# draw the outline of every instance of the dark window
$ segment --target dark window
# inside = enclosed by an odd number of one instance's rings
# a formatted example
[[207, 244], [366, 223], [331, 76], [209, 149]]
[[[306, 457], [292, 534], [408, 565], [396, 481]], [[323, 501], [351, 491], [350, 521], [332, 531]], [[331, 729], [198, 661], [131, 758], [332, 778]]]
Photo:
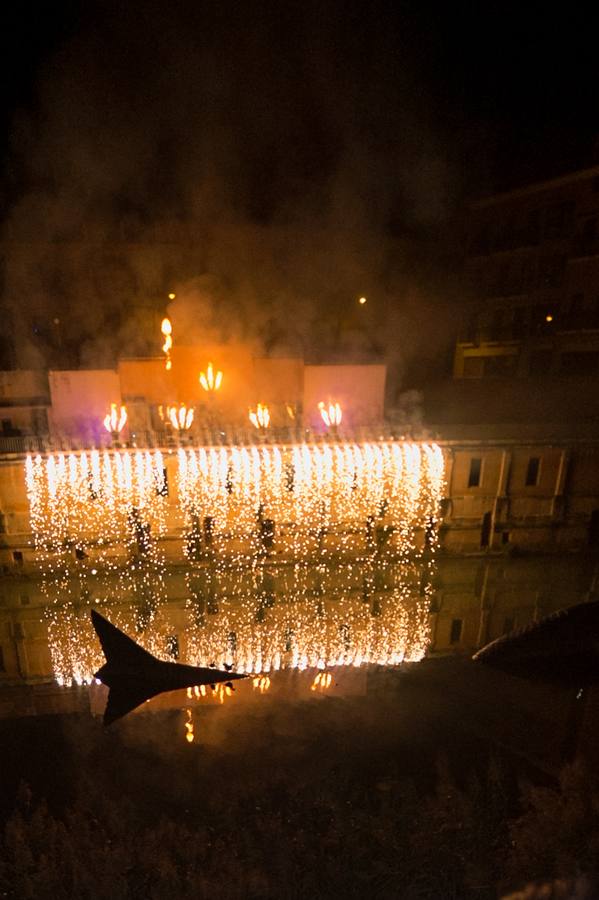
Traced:
[[528, 461], [527, 469], [526, 473], [525, 486], [536, 486], [538, 482], [540, 466], [540, 457], [530, 457]]
[[480, 486], [481, 480], [482, 462], [482, 458], [471, 458], [468, 480], [468, 487], [476, 487]]
[[510, 532], [508, 531], [503, 531], [502, 534], [502, 544], [505, 545], [509, 544], [510, 540]]
[[87, 555], [83, 549], [79, 548], [75, 548], [75, 555], [76, 559], [80, 561], [86, 559]]
[[484, 369], [484, 358], [481, 356], [465, 356], [463, 362], [463, 377], [482, 377]]
[[502, 355], [493, 355], [484, 357], [484, 375], [494, 377], [506, 377], [514, 374], [516, 367], [517, 358], [515, 354], [506, 354]]
[[491, 512], [487, 512], [483, 515], [481, 527], [481, 534], [480, 545], [482, 549], [490, 546], [491, 533], [492, 517]]
[[1, 422], [2, 432], [9, 435], [12, 431], [12, 419], [2, 419]]
[[462, 635], [463, 623], [463, 619], [453, 619], [451, 623], [450, 636], [450, 644], [455, 644], [460, 642]]
[[21, 594], [20, 597], [20, 604], [24, 606], [30, 604], [30, 599], [29, 595], [25, 594]]
[[22, 565], [23, 563], [23, 555], [22, 551], [15, 550], [12, 554], [14, 562], [18, 564], [18, 565]]

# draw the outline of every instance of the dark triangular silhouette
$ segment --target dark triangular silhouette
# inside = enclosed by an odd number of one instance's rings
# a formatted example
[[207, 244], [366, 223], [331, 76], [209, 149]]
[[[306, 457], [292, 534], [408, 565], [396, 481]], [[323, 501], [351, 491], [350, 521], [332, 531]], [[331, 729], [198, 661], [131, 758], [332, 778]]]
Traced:
[[564, 688], [583, 688], [599, 681], [599, 600], [580, 604], [552, 614], [523, 628], [505, 635], [487, 644], [474, 655], [473, 659], [513, 675], [532, 680], [549, 682]]
[[91, 618], [107, 661], [94, 676], [111, 689], [104, 715], [104, 725], [109, 725], [152, 697], [162, 692], [202, 685], [214, 686], [218, 683], [227, 682], [247, 676], [227, 671], [197, 667], [159, 660], [143, 648], [97, 612], [92, 609]]

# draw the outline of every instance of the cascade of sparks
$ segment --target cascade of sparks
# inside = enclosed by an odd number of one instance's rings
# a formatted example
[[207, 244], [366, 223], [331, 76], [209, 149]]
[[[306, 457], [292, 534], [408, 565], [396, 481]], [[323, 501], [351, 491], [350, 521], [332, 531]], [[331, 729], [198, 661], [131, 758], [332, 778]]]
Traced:
[[[181, 448], [165, 459], [160, 451], [96, 451], [27, 457], [26, 478], [32, 528], [46, 596], [49, 638], [55, 676], [60, 683], [89, 683], [103, 658], [89, 621], [89, 606], [102, 606], [109, 618], [157, 656], [201, 665], [231, 666], [237, 671], [267, 680], [278, 668], [317, 669], [319, 690], [330, 684], [330, 669], [336, 666], [391, 665], [423, 658], [429, 641], [429, 608], [433, 586], [439, 503], [444, 489], [444, 457], [438, 445], [403, 442], [339, 443]], [[167, 535], [183, 538], [183, 553], [166, 573]], [[270, 680], [255, 683], [254, 687], [264, 693]]]

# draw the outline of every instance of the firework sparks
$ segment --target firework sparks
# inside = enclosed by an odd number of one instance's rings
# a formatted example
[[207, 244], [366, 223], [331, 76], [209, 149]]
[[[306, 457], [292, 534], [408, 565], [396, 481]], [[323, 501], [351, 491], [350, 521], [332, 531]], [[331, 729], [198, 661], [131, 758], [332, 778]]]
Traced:
[[[142, 644], [155, 655], [167, 658], [169, 586], [162, 538], [167, 535], [167, 515], [176, 515], [188, 564], [186, 579], [186, 622], [178, 626], [183, 658], [193, 665], [234, 666], [235, 670], [266, 679], [281, 668], [329, 670], [335, 666], [390, 665], [423, 658], [429, 639], [429, 608], [434, 573], [438, 509], [444, 486], [443, 454], [437, 445], [402, 442], [353, 443], [342, 441], [320, 445], [180, 448], [167, 465], [160, 451], [97, 451], [27, 457], [25, 469], [31, 524], [48, 604], [48, 623], [54, 671], [60, 683], [89, 682], [102, 660], [86, 614], [90, 604], [115, 604], [115, 624], [138, 635]], [[223, 687], [216, 700], [223, 703], [228, 691]]]

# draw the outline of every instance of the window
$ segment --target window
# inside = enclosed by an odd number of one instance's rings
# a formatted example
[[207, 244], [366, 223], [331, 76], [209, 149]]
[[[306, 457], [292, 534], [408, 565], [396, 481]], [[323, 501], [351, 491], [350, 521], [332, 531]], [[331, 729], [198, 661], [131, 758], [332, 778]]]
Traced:
[[525, 482], [525, 486], [537, 486], [538, 482], [540, 466], [540, 457], [530, 457], [528, 461]]
[[502, 377], [513, 375], [516, 369], [517, 357], [515, 354], [497, 354], [484, 357], [484, 375], [494, 377]]
[[25, 594], [21, 594], [20, 597], [20, 603], [23, 607], [30, 604], [30, 599], [29, 595]]
[[450, 633], [450, 644], [455, 644], [461, 641], [463, 625], [463, 619], [452, 619]]
[[477, 487], [481, 485], [482, 458], [471, 458], [468, 480], [468, 487]]
[[0, 672], [6, 672], [4, 657], [3, 649], [0, 645]]
[[484, 358], [480, 356], [465, 356], [463, 362], [463, 376], [468, 378], [477, 377], [482, 377], [484, 365]]
[[22, 551], [15, 550], [12, 554], [14, 562], [18, 565], [23, 565], [23, 555]]

